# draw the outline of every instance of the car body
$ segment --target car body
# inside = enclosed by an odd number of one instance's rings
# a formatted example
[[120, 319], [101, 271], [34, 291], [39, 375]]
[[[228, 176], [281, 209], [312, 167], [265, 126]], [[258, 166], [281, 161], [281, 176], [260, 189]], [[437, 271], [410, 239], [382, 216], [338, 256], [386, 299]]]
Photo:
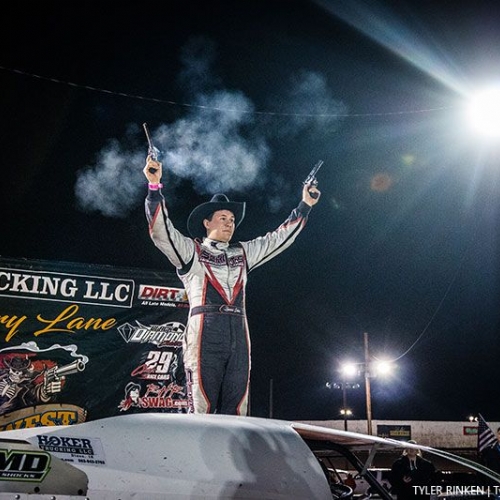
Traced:
[[[364, 476], [353, 470], [345, 471], [347, 470], [339, 470], [340, 475], [344, 483], [347, 481], [350, 476], [353, 480], [355, 485], [353, 491], [355, 496], [373, 496], [373, 490], [371, 486]], [[387, 468], [378, 468], [372, 467], [368, 470], [382, 486], [390, 493], [392, 493], [392, 485], [390, 481], [390, 477], [391, 469]]]
[[[21, 500], [58, 499], [122, 500], [215, 499], [320, 500], [352, 498], [353, 491], [338, 477], [339, 461], [349, 461], [349, 466], [367, 481], [374, 494], [386, 500], [391, 500], [390, 494], [369, 470], [375, 454], [384, 450], [399, 453], [406, 447], [417, 447], [463, 465], [464, 459], [439, 450], [387, 439], [296, 422], [250, 417], [156, 413], [122, 415], [68, 426], [42, 427], [4, 431], [0, 435], [0, 500], [15, 498]], [[468, 465], [477, 473], [481, 473], [500, 485], [500, 476], [472, 462]]]

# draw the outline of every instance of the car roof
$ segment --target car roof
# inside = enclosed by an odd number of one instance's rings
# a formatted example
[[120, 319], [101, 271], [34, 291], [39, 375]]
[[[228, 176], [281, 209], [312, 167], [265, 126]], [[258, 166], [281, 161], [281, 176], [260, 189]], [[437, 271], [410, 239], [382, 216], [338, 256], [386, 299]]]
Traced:
[[461, 465], [486, 476], [490, 479], [500, 484], [500, 474], [497, 473], [474, 461], [437, 448], [403, 441], [336, 429], [321, 427], [310, 424], [298, 422], [292, 422], [292, 427], [305, 439], [319, 442], [339, 444], [353, 452], [360, 451], [368, 451], [370, 454], [364, 469], [371, 468], [371, 460], [378, 450], [393, 450], [416, 449], [434, 456], [443, 458], [450, 461]]

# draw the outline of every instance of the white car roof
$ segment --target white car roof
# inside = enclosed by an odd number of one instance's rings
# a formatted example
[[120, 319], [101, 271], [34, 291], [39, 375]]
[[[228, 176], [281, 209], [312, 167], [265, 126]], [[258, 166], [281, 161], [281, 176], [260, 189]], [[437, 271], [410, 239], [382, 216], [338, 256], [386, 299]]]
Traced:
[[[278, 499], [331, 500], [332, 494], [318, 459], [311, 450], [311, 442], [326, 451], [330, 446], [343, 448], [353, 452], [364, 449], [370, 454], [365, 468], [377, 450], [416, 448], [469, 466], [474, 470], [484, 472], [500, 483], [500, 477], [476, 463], [437, 449], [394, 440], [296, 422], [252, 417], [241, 417], [222, 415], [195, 415], [160, 413], [145, 413], [117, 416], [70, 426], [43, 427], [6, 431], [0, 433], [0, 453], [3, 447], [3, 466], [13, 467], [16, 462], [10, 457], [26, 453], [37, 454], [43, 463], [44, 454], [50, 455], [53, 467], [58, 470], [59, 482], [52, 480], [49, 488], [44, 485], [52, 475], [49, 471], [43, 482], [36, 483], [42, 499], [47, 497], [42, 495], [80, 495], [83, 491], [89, 498], [133, 500], [177, 499], [188, 498], [218, 499], [255, 498]], [[35, 483], [17, 481], [18, 490], [33, 495]], [[0, 481], [0, 500], [3, 492], [12, 492], [13, 481]]]
[[[331, 493], [319, 462], [305, 443], [288, 423], [263, 419], [216, 415], [154, 414], [147, 413], [107, 418], [71, 426], [36, 428], [2, 432], [1, 441], [21, 439], [63, 461], [68, 465], [84, 472], [88, 478], [87, 493], [90, 498], [107, 499], [155, 499], [210, 498], [325, 499], [331, 499]], [[46, 493], [76, 494], [69, 484], [59, 491], [51, 490]]]

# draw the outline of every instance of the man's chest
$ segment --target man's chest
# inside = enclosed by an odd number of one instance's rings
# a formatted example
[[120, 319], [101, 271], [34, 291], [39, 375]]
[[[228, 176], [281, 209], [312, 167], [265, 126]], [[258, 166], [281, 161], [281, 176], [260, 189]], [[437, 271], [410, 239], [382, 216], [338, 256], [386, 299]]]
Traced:
[[218, 269], [225, 269], [229, 271], [234, 270], [241, 270], [245, 265], [245, 260], [243, 251], [239, 248], [233, 249], [229, 249], [226, 251], [212, 251], [202, 248], [197, 255], [197, 260], [201, 266]]

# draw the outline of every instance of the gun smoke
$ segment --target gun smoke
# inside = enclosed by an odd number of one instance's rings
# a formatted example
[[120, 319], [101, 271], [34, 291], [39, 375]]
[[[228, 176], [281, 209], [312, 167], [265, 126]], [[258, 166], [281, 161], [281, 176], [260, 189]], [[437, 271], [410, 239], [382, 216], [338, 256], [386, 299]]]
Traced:
[[[293, 137], [305, 131], [325, 130], [325, 125], [337, 125], [343, 107], [330, 95], [323, 75], [305, 71], [293, 80], [286, 96], [286, 105], [281, 96], [281, 104], [295, 112], [283, 117], [272, 116], [273, 126], [267, 120], [256, 120], [255, 105], [242, 92], [220, 88], [220, 79], [213, 74], [212, 68], [215, 58], [214, 44], [209, 40], [198, 38], [190, 41], [182, 51], [181, 58], [184, 68], [177, 81], [188, 94], [190, 105], [185, 116], [172, 123], [164, 124], [151, 131], [154, 144], [163, 152], [164, 179], [170, 190], [185, 179], [189, 180], [197, 193], [209, 195], [219, 192], [242, 193], [251, 188], [267, 187], [266, 201], [272, 211], [279, 210], [282, 205], [279, 194], [287, 186], [282, 176], [269, 175], [267, 167], [272, 156], [270, 142], [273, 138]], [[126, 217], [141, 204], [145, 194], [145, 181], [142, 171], [147, 149], [146, 139], [142, 137], [143, 148], [128, 152], [121, 141], [113, 139], [99, 153], [95, 164], [80, 170], [77, 174], [75, 193], [78, 207], [85, 212], [97, 212], [107, 217]], [[137, 144], [138, 136], [143, 133], [138, 125], [130, 125], [125, 138], [128, 144]], [[109, 189], [112, 184], [116, 189]]]

